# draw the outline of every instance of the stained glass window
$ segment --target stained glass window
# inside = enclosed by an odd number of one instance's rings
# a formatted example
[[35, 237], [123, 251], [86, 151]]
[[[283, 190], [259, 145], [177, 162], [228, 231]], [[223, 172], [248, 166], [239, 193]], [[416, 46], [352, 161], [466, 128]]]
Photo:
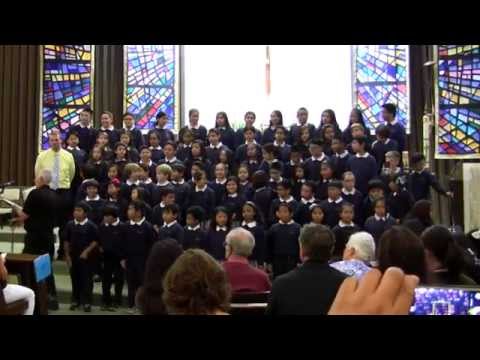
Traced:
[[409, 87], [408, 46], [404, 45], [357, 45], [352, 48], [353, 54], [353, 71], [354, 105], [362, 111], [368, 128], [373, 132], [376, 127], [383, 122], [381, 115], [382, 105], [386, 103], [394, 103], [397, 107], [397, 114], [396, 119], [409, 130]]
[[462, 158], [480, 158], [480, 45], [440, 45], [436, 48], [438, 65], [437, 92], [436, 158]]
[[167, 128], [175, 128], [175, 124], [179, 120], [178, 113], [178, 78], [177, 74], [178, 70], [178, 46], [174, 45], [126, 45], [124, 48], [126, 60], [125, 63], [125, 75], [126, 81], [124, 105], [125, 105], [125, 110], [135, 115], [137, 128], [145, 130], [155, 127], [156, 121], [156, 116], [158, 112], [162, 111], [167, 114], [169, 120], [167, 124]]
[[44, 149], [48, 148], [48, 135], [53, 128], [57, 128], [61, 131], [63, 139], [71, 126], [78, 122], [81, 109], [85, 107], [91, 107], [93, 83], [92, 79], [93, 45], [43, 45], [43, 72], [41, 122], [41, 148]]

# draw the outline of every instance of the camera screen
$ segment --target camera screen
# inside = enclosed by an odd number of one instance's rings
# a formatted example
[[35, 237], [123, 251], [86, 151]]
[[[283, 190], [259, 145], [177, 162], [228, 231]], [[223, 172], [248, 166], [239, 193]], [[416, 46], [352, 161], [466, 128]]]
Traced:
[[410, 314], [415, 315], [480, 315], [480, 289], [448, 288], [420, 287], [415, 289], [415, 300], [410, 310]]

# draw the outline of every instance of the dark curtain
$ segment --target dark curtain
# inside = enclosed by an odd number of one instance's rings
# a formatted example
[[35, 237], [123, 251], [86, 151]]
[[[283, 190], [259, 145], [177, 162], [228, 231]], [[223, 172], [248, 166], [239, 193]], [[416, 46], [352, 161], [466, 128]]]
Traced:
[[95, 123], [96, 127], [100, 126], [100, 113], [106, 110], [114, 113], [114, 122], [116, 127], [122, 127], [123, 101], [124, 75], [124, 69], [123, 65], [124, 61], [123, 49], [123, 45], [95, 45], [95, 52], [94, 77], [94, 103]]
[[40, 66], [39, 61], [39, 46], [15, 45], [1, 45], [0, 50], [0, 182], [15, 180], [17, 185], [33, 185], [34, 165], [38, 149], [39, 113]]

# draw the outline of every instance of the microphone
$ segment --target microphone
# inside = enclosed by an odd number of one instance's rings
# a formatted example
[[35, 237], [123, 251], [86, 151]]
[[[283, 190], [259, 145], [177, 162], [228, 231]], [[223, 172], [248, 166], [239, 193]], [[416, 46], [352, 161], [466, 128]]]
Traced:
[[7, 182], [6, 183], [0, 184], [0, 188], [2, 188], [14, 185], [15, 183], [16, 182], [12, 180]]

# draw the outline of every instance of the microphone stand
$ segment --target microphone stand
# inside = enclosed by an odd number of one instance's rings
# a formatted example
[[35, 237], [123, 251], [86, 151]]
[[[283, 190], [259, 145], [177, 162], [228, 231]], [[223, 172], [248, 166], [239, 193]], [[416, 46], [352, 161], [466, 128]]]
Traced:
[[[449, 205], [450, 219], [451, 224], [450, 231], [453, 233], [457, 232], [456, 231], [457, 223], [456, 225], [455, 218], [453, 212], [453, 198], [449, 197], [448, 198]], [[454, 174], [457, 172], [458, 166], [461, 162], [462, 161], [455, 161], [455, 164], [452, 170], [450, 171], [449, 176], [449, 182], [448, 187], [452, 193], [452, 194], [456, 194], [453, 192], [452, 185], [455, 180]]]

